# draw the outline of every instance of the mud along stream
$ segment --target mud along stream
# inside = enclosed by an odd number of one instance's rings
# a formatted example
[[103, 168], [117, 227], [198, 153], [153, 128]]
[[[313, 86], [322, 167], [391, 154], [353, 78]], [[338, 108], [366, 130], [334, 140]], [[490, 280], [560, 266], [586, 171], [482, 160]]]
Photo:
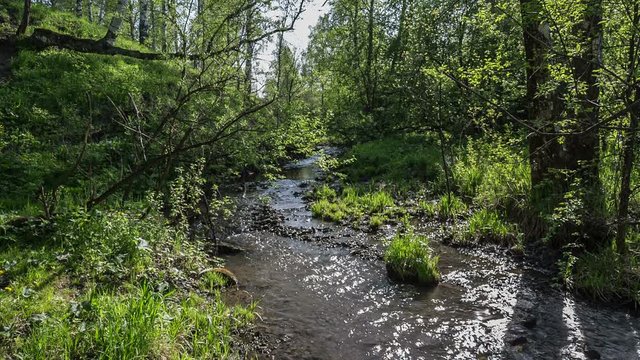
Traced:
[[[549, 280], [553, 275], [522, 262], [517, 262], [495, 250], [459, 250], [440, 244], [435, 232], [431, 234], [434, 251], [440, 255], [440, 269], [444, 279], [438, 287], [428, 290], [394, 283], [388, 279], [382, 258], [381, 235], [367, 235], [342, 226], [313, 220], [302, 195], [319, 173], [313, 157], [288, 166], [286, 178], [267, 184], [257, 184], [242, 201], [243, 222], [238, 232], [227, 240], [245, 248], [244, 252], [227, 258], [227, 266], [237, 275], [241, 288], [258, 300], [263, 320], [257, 330], [267, 338], [269, 351], [260, 355], [267, 358], [314, 359], [467, 359], [488, 358], [531, 359], [640, 359], [640, 320], [621, 310], [596, 307], [549, 287]], [[267, 206], [260, 202], [267, 196], [271, 200]]]

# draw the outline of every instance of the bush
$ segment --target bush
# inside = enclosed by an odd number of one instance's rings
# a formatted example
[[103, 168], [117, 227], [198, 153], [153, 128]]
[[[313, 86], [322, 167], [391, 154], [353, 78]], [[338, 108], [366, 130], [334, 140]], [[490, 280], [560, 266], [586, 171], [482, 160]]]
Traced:
[[428, 286], [438, 284], [440, 276], [437, 266], [439, 259], [437, 256], [432, 256], [427, 237], [422, 236], [418, 236], [410, 232], [405, 234], [397, 234], [392, 240], [385, 253], [384, 258], [389, 276], [404, 282], [414, 283]]
[[575, 291], [593, 299], [608, 302], [640, 304], [640, 259], [633, 257], [622, 259], [611, 247], [596, 253], [584, 253], [577, 256], [567, 254], [561, 267], [563, 271], [562, 276], [566, 286]]

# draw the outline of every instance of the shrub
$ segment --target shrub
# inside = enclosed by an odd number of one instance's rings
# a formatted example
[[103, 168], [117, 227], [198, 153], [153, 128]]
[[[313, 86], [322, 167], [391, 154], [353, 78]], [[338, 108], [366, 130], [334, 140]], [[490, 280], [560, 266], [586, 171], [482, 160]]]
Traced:
[[410, 232], [405, 234], [397, 234], [392, 240], [385, 253], [384, 258], [389, 276], [404, 282], [414, 283], [427, 286], [439, 283], [440, 275], [437, 266], [439, 259], [437, 256], [432, 256], [427, 237], [419, 236]]

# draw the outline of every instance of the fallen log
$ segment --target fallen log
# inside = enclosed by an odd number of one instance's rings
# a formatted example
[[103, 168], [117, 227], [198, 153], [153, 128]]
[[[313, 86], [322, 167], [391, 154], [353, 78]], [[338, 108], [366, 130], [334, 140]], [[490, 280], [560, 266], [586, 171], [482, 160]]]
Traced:
[[90, 53], [106, 55], [120, 55], [145, 60], [164, 60], [179, 57], [178, 54], [149, 53], [126, 49], [110, 45], [105, 41], [101, 40], [85, 39], [55, 32], [51, 30], [40, 28], [36, 28], [31, 36], [25, 40], [28, 47], [38, 50], [43, 50], [52, 47], [62, 48], [85, 53]]

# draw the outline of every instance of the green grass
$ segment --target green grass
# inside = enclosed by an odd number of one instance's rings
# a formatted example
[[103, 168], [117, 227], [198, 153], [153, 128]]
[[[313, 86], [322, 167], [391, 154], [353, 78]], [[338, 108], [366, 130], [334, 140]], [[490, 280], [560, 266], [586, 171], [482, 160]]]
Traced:
[[481, 140], [468, 139], [453, 167], [453, 173], [456, 185], [461, 194], [472, 199], [474, 204], [479, 207], [512, 211], [517, 210], [522, 211], [527, 205], [531, 188], [529, 164], [522, 146], [517, 141], [519, 137], [507, 135], [491, 135]]
[[422, 200], [418, 202], [418, 209], [421, 214], [422, 215], [428, 217], [433, 217], [437, 215], [437, 202], [430, 201], [424, 200]]
[[439, 257], [433, 256], [430, 248], [428, 239], [424, 236], [415, 235], [414, 233], [410, 232], [405, 234], [396, 234], [384, 254], [384, 258], [389, 276], [404, 282], [415, 283], [421, 285], [433, 285], [438, 283], [440, 278], [440, 274], [437, 266], [439, 261]]
[[364, 217], [370, 217], [369, 222], [370, 226], [375, 229], [381, 226], [385, 221], [401, 212], [401, 211], [396, 205], [392, 195], [383, 190], [369, 190], [364, 188], [346, 187], [338, 194], [337, 192], [326, 185], [322, 185], [314, 190], [312, 195], [315, 200], [311, 204], [312, 215], [315, 217], [336, 222], [346, 220], [357, 221]]
[[463, 236], [466, 241], [473, 242], [489, 242], [504, 245], [515, 245], [518, 239], [514, 225], [506, 223], [501, 217], [499, 213], [493, 210], [481, 209], [470, 216], [468, 223], [467, 228]]
[[345, 158], [355, 158], [344, 171], [347, 175], [350, 181], [384, 181], [402, 184], [417, 182], [424, 184], [442, 184], [443, 174], [439, 149], [426, 136], [410, 135], [405, 136], [392, 137], [356, 145], [350, 151], [345, 154]]
[[443, 219], [451, 219], [456, 218], [465, 214], [468, 209], [465, 203], [458, 197], [454, 193], [450, 193], [441, 196], [436, 206], [436, 211], [439, 217]]
[[622, 259], [611, 247], [596, 253], [586, 253], [576, 256], [571, 255], [565, 260], [562, 275], [566, 286], [575, 291], [595, 300], [607, 302], [628, 303], [640, 305], [640, 259], [633, 256], [627, 259]]
[[[81, 212], [65, 214], [48, 223], [34, 222], [22, 228], [15, 228], [8, 224], [11, 216], [0, 216], [0, 354], [6, 354], [12, 358], [45, 359], [219, 358], [238, 356], [234, 334], [253, 320], [255, 303], [245, 307], [228, 307], [219, 296], [220, 280], [208, 272], [200, 279], [191, 275], [219, 263], [207, 255], [198, 241], [189, 241], [183, 232], [168, 226], [163, 216], [153, 211], [142, 221], [138, 212], [110, 211], [87, 213]], [[195, 289], [203, 290], [200, 295]]]

